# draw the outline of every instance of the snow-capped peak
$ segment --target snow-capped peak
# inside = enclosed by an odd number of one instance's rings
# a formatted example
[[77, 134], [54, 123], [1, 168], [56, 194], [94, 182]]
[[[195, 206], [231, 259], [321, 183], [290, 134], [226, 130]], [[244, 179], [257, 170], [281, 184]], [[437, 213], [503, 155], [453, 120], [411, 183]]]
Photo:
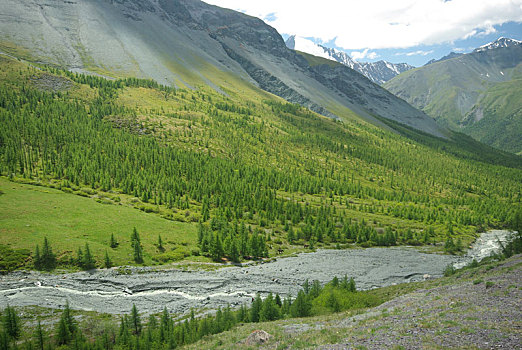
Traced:
[[473, 52], [482, 52], [487, 50], [505, 47], [508, 47], [516, 45], [522, 44], [522, 41], [517, 40], [509, 38], [501, 37], [495, 41], [489, 43], [481, 46], [480, 47], [475, 49]]
[[329, 48], [315, 43], [311, 40], [294, 35], [291, 35], [286, 41], [286, 46], [291, 49], [307, 53], [316, 56], [321, 57], [338, 62], [355, 70], [364, 75], [377, 84], [382, 84], [399, 74], [414, 67], [404, 63], [395, 64], [383, 61], [373, 62], [359, 62], [354, 60], [346, 53], [333, 48]]

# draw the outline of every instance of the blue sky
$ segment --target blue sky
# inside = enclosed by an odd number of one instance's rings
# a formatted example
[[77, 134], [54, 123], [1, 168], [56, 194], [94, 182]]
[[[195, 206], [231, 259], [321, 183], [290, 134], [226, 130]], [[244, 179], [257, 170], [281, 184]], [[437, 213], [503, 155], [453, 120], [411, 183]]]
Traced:
[[[500, 37], [506, 37], [522, 41], [522, 22], [508, 22], [501, 25], [494, 26], [495, 31], [491, 33], [485, 33], [464, 39], [459, 39], [452, 42], [447, 42], [431, 45], [419, 45], [406, 48], [374, 49], [369, 49], [364, 57], [358, 60], [365, 62], [373, 62], [383, 60], [395, 63], [401, 63], [405, 62], [417, 67], [423, 65], [431, 59], [438, 59], [446, 55], [451, 52], [468, 53], [480, 46], [496, 40]], [[345, 49], [336, 46], [335, 41], [323, 42], [319, 39], [308, 37], [308, 39], [325, 46], [335, 48], [341, 51], [345, 51], [352, 56], [351, 53], [355, 52], [364, 53], [364, 50]], [[289, 35], [283, 33], [282, 36], [286, 41]], [[373, 57], [372, 53], [376, 53], [374, 58], [368, 57], [369, 55]]]
[[415, 66], [420, 66], [433, 58], [437, 59], [453, 51], [467, 53], [477, 47], [497, 39], [502, 36], [522, 40], [522, 0], [321, 0], [320, 2], [303, 0], [203, 0], [209, 3], [239, 11], [260, 18], [278, 30], [285, 39], [291, 34], [314, 40], [312, 41], [347, 52], [351, 57], [360, 61], [376, 61], [381, 59], [396, 63], [405, 62]]

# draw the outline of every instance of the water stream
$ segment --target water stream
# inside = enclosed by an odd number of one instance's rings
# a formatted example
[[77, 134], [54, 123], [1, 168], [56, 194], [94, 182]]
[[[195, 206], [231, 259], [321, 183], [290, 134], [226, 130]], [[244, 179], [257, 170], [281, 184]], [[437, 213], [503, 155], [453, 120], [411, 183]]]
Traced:
[[250, 301], [255, 294], [278, 293], [282, 296], [296, 294], [305, 280], [318, 280], [324, 284], [335, 276], [341, 277], [345, 275], [354, 278], [359, 289], [368, 289], [441, 276], [446, 266], [450, 264], [460, 267], [475, 259], [479, 260], [499, 248], [498, 241], [505, 242], [510, 232], [497, 230], [483, 233], [464, 257], [435, 254], [427, 254], [410, 247], [376, 248], [340, 250], [320, 250], [270, 262], [246, 267], [231, 266], [214, 271], [186, 271], [176, 270], [154, 271], [148, 268], [134, 268], [132, 274], [120, 274], [117, 269], [72, 273], [59, 275], [34, 272], [16, 272], [0, 277], [0, 307], [35, 305], [59, 309], [68, 300], [72, 308], [112, 313], [127, 313], [134, 303], [142, 313], [160, 312], [165, 305], [172, 312], [186, 312], [192, 308], [215, 308], [230, 305], [235, 306]]

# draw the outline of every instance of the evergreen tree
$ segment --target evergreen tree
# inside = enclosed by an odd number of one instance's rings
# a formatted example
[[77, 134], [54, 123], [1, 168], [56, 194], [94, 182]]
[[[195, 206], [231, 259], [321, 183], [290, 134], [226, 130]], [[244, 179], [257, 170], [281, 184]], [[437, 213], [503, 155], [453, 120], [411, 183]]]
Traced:
[[311, 310], [311, 304], [308, 297], [304, 292], [303, 290], [300, 290], [296, 298], [293, 302], [290, 308], [290, 313], [292, 317], [306, 317], [310, 316]]
[[264, 301], [263, 301], [259, 316], [259, 319], [261, 322], [266, 321], [271, 321], [276, 320], [280, 318], [280, 309], [278, 305], [277, 305], [273, 296], [271, 292]]
[[85, 252], [83, 256], [83, 260], [82, 267], [86, 270], [90, 270], [95, 268], [95, 262], [94, 258], [91, 253], [90, 250], [88, 243], [86, 243], [85, 246]]
[[340, 283], [340, 287], [343, 291], [344, 290], [348, 291], [349, 289], [349, 284], [347, 276], [348, 275], [344, 275], [344, 276]]
[[233, 262], [238, 263], [240, 262], [240, 255], [238, 247], [238, 243], [236, 238], [233, 238], [231, 241], [230, 256], [230, 258]]
[[44, 350], [45, 342], [45, 337], [41, 324], [40, 320], [38, 320], [38, 323], [34, 333], [34, 344], [36, 349], [39, 350]]
[[337, 288], [339, 285], [339, 278], [338, 280], [337, 276], [333, 276], [335, 277], [333, 278], [331, 283], [332, 287]]
[[276, 294], [275, 301], [277, 305], [281, 308], [282, 306], [282, 301], [280, 296], [278, 295], [280, 294]]
[[140, 316], [136, 307], [134, 303], [133, 305], [130, 317], [130, 323], [132, 330], [133, 334], [140, 335], [142, 328], [142, 326]]
[[35, 249], [34, 266], [36, 270], [41, 270], [42, 268], [42, 260], [40, 254], [40, 250], [38, 244], [37, 244]]
[[131, 245], [133, 249], [133, 258], [135, 262], [139, 264], [143, 263], [143, 255], [141, 243], [139, 234], [136, 228], [137, 227], [133, 227], [133, 232], [131, 236]]
[[42, 246], [41, 263], [41, 268], [45, 270], [53, 270], [56, 266], [56, 258], [52, 251], [52, 249], [47, 239], [47, 237], [44, 237], [43, 248]]
[[74, 335], [77, 330], [77, 326], [76, 322], [73, 317], [68, 301], [66, 301], [66, 304], [56, 328], [55, 333], [56, 343], [59, 345], [63, 345], [68, 344], [74, 339]]
[[452, 254], [455, 252], [455, 245], [453, 239], [449, 234], [444, 245], [444, 250], [449, 253]]
[[263, 303], [261, 298], [259, 294], [256, 294], [256, 296], [253, 301], [250, 310], [250, 322], [254, 323], [259, 322], [260, 318], [260, 313]]
[[217, 231], [213, 236], [210, 247], [210, 252], [211, 258], [215, 261], [221, 261], [221, 259], [224, 255], [224, 252], [222, 243], [220, 235]]
[[341, 311], [341, 306], [334, 291], [335, 290], [330, 290], [327, 301], [328, 307], [330, 307], [331, 308], [333, 312], [337, 312]]
[[112, 262], [107, 251], [107, 249], [105, 253], [104, 264], [105, 268], [111, 268], [112, 266]]
[[6, 333], [10, 339], [17, 340], [21, 337], [21, 322], [19, 317], [14, 308], [8, 305], [4, 311], [3, 320], [2, 319], [3, 328]]
[[64, 345], [69, 343], [72, 339], [72, 335], [63, 318], [61, 318], [57, 325], [56, 331], [55, 332], [56, 344], [59, 345]]
[[351, 292], [356, 292], [357, 290], [356, 291], [356, 286], [354, 278], [352, 278], [354, 277], [350, 278], [348, 286], [348, 291]]
[[110, 243], [110, 247], [114, 249], [117, 248], [118, 244], [118, 243], [115, 238], [113, 233], [112, 235], [111, 233]]
[[160, 234], [158, 234], [158, 249], [163, 252], [165, 249], [164, 250], [162, 239]]

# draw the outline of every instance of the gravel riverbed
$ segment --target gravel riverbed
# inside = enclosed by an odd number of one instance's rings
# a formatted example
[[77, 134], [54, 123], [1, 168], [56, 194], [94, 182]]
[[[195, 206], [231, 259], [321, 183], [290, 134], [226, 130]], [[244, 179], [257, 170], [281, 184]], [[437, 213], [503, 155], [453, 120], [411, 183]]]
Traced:
[[24, 306], [35, 305], [52, 308], [61, 308], [67, 299], [73, 309], [98, 311], [116, 314], [128, 312], [134, 303], [142, 313], [160, 312], [165, 305], [170, 312], [179, 313], [187, 312], [191, 308], [205, 308], [214, 309], [228, 305], [236, 306], [249, 301], [256, 294], [278, 293], [282, 296], [296, 294], [305, 280], [318, 280], [324, 284], [335, 276], [347, 275], [354, 278], [359, 289], [368, 289], [441, 276], [447, 264], [463, 265], [475, 258], [482, 259], [498, 247], [498, 240], [505, 241], [510, 232], [497, 230], [483, 233], [464, 257], [423, 253], [414, 248], [404, 247], [339, 250], [321, 250], [311, 253], [304, 253], [270, 262], [244, 267], [231, 266], [213, 271], [185, 271], [173, 269], [157, 272], [149, 268], [130, 268], [131, 274], [123, 274], [117, 269], [61, 274], [49, 274], [20, 271], [0, 277], [0, 309], [8, 304], [12, 306]]

